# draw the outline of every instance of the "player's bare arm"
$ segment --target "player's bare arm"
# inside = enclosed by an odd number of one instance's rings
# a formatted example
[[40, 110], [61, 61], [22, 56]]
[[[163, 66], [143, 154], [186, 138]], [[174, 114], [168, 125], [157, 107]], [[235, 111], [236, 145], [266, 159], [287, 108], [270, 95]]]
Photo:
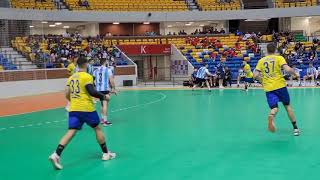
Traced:
[[70, 101], [70, 90], [68, 85], [65, 89], [65, 96], [68, 101]]
[[293, 69], [286, 64], [285, 65], [284, 64], [282, 68], [283, 68], [286, 72], [295, 77], [298, 77], [300, 75], [298, 74], [293, 70], [295, 69]]

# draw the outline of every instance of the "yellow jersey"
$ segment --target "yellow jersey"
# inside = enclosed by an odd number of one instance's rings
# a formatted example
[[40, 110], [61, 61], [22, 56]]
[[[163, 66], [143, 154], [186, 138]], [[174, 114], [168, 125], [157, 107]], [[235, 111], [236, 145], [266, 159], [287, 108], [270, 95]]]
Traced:
[[76, 67], [74, 63], [70, 63], [67, 67], [67, 70], [70, 76], [72, 76], [75, 72]]
[[69, 111], [72, 112], [76, 111], [85, 112], [91, 112], [95, 111], [95, 109], [92, 96], [90, 96], [85, 87], [85, 86], [89, 84], [93, 84], [93, 77], [89, 74], [85, 72], [76, 72], [68, 79], [67, 86], [69, 87], [70, 95], [70, 107]]
[[248, 64], [247, 63], [244, 67], [244, 71], [246, 74], [246, 78], [253, 78], [253, 72], [251, 70], [251, 66]]
[[281, 88], [286, 87], [286, 81], [283, 76], [282, 71], [281, 73], [282, 66], [287, 64], [285, 59], [282, 56], [278, 55], [269, 55], [265, 57], [261, 59], [260, 59], [257, 65], [256, 70], [260, 71], [262, 75], [262, 81], [263, 87], [266, 92], [273, 91]]

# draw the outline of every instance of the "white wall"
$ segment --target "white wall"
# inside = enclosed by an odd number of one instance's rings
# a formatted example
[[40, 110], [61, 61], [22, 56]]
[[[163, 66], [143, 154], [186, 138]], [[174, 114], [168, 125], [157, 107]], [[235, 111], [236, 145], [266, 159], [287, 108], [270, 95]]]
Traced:
[[79, 31], [79, 33], [83, 35], [84, 36], [89, 36], [93, 37], [98, 35], [99, 33], [99, 24], [97, 23], [92, 23], [84, 25], [85, 29]]
[[60, 28], [42, 28], [34, 27], [36, 28], [31, 28], [31, 32], [30, 30], [31, 35], [36, 35], [34, 34], [43, 35], [49, 35], [47, 34], [59, 35], [64, 34], [66, 31], [66, 29]]
[[311, 18], [301, 17], [292, 17], [291, 20], [291, 30], [303, 30], [305, 35], [310, 36], [316, 31], [319, 31], [320, 29], [320, 19], [316, 17]]
[[2, 98], [6, 98], [22, 96], [35, 95], [49, 93], [58, 92], [63, 91], [66, 86], [67, 79], [54, 79], [52, 80], [37, 80], [23, 81], [3, 82], [0, 83], [0, 99]]
[[[203, 23], [199, 22], [195, 23], [198, 25], [196, 26], [190, 26], [180, 25], [182, 24], [176, 25], [176, 23], [175, 22], [169, 23], [171, 22], [163, 23], [164, 28], [165, 28], [163, 32], [166, 34], [168, 34], [170, 31], [173, 35], [174, 31], [177, 35], [180, 30], [183, 30], [188, 34], [194, 33], [196, 30], [197, 29], [203, 30], [203, 27], [200, 27], [199, 24], [203, 24], [206, 26], [210, 26], [216, 28], [219, 32], [221, 28], [225, 28], [223, 29], [228, 30], [229, 26], [228, 25], [228, 21], [215, 21], [211, 23], [205, 22]], [[172, 25], [172, 27], [168, 27], [168, 25]]]
[[132, 80], [133, 82], [133, 86], [136, 86], [137, 84], [137, 76], [135, 75], [122, 75], [120, 76], [115, 76], [115, 83], [116, 87], [122, 87], [123, 85], [123, 81], [126, 80]]
[[[44, 94], [49, 93], [60, 92], [64, 90], [66, 86], [67, 79], [52, 79], [48, 80], [36, 80], [20, 81], [4, 82], [0, 82], [0, 99], [13, 97], [26, 96]], [[132, 80], [135, 87], [137, 78], [136, 75], [125, 75], [123, 76], [115, 76], [115, 83], [117, 87], [122, 87], [123, 85], [123, 80]]]

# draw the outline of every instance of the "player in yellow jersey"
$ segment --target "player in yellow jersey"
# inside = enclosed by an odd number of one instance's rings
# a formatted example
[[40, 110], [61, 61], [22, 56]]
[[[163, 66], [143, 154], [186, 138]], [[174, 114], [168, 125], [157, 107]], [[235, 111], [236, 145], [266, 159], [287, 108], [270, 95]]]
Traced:
[[287, 87], [286, 81], [283, 76], [281, 69], [285, 70], [285, 71], [293, 76], [298, 76], [293, 69], [288, 66], [285, 60], [282, 56], [275, 54], [276, 50], [276, 46], [271, 42], [267, 47], [268, 56], [264, 57], [265, 58], [260, 59], [257, 65], [256, 70], [254, 73], [254, 78], [262, 81], [263, 87], [266, 93], [267, 100], [270, 108], [271, 109], [270, 113], [268, 117], [268, 127], [271, 132], [275, 132], [276, 129], [274, 123], [274, 119], [278, 111], [278, 102], [282, 102], [292, 123], [294, 129], [293, 133], [295, 136], [299, 136], [300, 132], [297, 126], [295, 117], [291, 106], [290, 105], [290, 98], [286, 85]]
[[247, 63], [248, 62], [244, 60], [243, 63], [243, 70], [245, 74], [245, 91], [248, 91], [248, 86], [252, 84], [250, 83], [254, 83], [253, 77], [253, 73], [251, 69], [251, 66]]
[[[70, 77], [71, 76], [78, 71], [78, 67], [76, 66], [77, 60], [76, 58], [72, 58], [70, 61], [71, 63], [67, 66], [67, 70]], [[70, 105], [70, 103], [69, 100], [65, 108], [68, 112], [69, 111]]]
[[59, 144], [55, 152], [49, 157], [54, 167], [59, 170], [63, 168], [60, 162], [60, 158], [61, 154], [65, 147], [72, 139], [78, 130], [82, 130], [81, 129], [84, 123], [85, 123], [94, 129], [98, 143], [99, 143], [103, 153], [102, 156], [102, 160], [109, 160], [115, 158], [116, 154], [108, 151], [105, 140], [104, 134], [99, 126], [100, 120], [95, 108], [93, 101], [93, 97], [99, 98], [102, 102], [110, 99], [110, 95], [105, 95], [99, 92], [94, 88], [93, 81], [93, 77], [87, 73], [87, 59], [83, 57], [78, 59], [77, 64], [79, 67], [79, 71], [72, 75], [68, 80], [66, 91], [66, 99], [70, 100], [69, 119], [69, 128], [68, 132], [64, 135]]
[[72, 62], [67, 66], [67, 70], [70, 77], [71, 76], [77, 71], [77, 67], [76, 66], [77, 61], [78, 60], [74, 59], [69, 60]]

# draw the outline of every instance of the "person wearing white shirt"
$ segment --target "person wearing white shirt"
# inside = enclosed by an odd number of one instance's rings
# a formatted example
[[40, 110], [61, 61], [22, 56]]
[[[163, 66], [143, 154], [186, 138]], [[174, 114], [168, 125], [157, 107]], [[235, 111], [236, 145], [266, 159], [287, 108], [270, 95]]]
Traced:
[[290, 84], [288, 85], [293, 86], [293, 81], [296, 80], [298, 81], [299, 85], [300, 86], [301, 86], [300, 73], [301, 70], [296, 67], [296, 65], [293, 65], [292, 67], [297, 75], [296, 77], [290, 76]]
[[314, 86], [315, 84], [316, 68], [312, 65], [314, 64], [310, 63], [308, 68], [307, 69], [307, 73], [304, 77], [303, 80], [304, 78], [304, 87], [306, 84], [306, 80], [311, 80], [311, 85]]

